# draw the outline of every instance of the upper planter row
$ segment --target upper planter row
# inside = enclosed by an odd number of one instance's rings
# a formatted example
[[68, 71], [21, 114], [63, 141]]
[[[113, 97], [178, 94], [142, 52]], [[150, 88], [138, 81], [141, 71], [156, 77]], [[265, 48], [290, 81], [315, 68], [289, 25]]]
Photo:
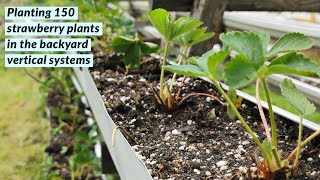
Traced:
[[[291, 80], [285, 78], [280, 85], [282, 94], [292, 106], [298, 110], [300, 122], [297, 148], [287, 158], [283, 158], [278, 145], [278, 134], [269, 89], [266, 82], [268, 76], [274, 74], [296, 74], [304, 76], [320, 76], [320, 66], [295, 51], [307, 49], [313, 46], [312, 39], [300, 33], [289, 33], [280, 38], [268, 52], [267, 47], [271, 37], [265, 32], [230, 32], [220, 35], [220, 39], [223, 43], [223, 48], [220, 52], [208, 51], [200, 57], [186, 57], [185, 54], [190, 46], [213, 37], [214, 33], [207, 33], [205, 28], [200, 27], [202, 22], [191, 17], [182, 17], [174, 21], [169, 13], [161, 8], [148, 12], [149, 19], [153, 25], [166, 40], [161, 70], [159, 91], [154, 87], [154, 91], [157, 107], [166, 112], [176, 110], [181, 102], [174, 98], [174, 94], [178, 97], [180, 92], [172, 93], [176, 75], [176, 73], [187, 76], [203, 77], [208, 78], [225, 99], [226, 103], [216, 100], [228, 107], [226, 111], [231, 119], [238, 118], [245, 129], [250, 135], [262, 154], [263, 160], [256, 159], [258, 178], [273, 179], [277, 177], [288, 177], [297, 167], [299, 160], [300, 148], [320, 133], [319, 129], [303, 142], [302, 137], [302, 121], [303, 117], [315, 111], [315, 106], [297, 90]], [[115, 151], [110, 144], [111, 140], [110, 130], [116, 128], [102, 104], [101, 100], [94, 87], [93, 81], [82, 75], [79, 70], [75, 69], [78, 77], [83, 87], [97, 120], [116, 165], [123, 179], [129, 179], [131, 175], [136, 174], [138, 168], [145, 169], [144, 165], [137, 159], [132, 150], [128, 151], [128, 144], [120, 133], [116, 134], [115, 138], [119, 137], [116, 142], [120, 144]], [[262, 142], [239, 112], [237, 105], [238, 101], [235, 89], [240, 89], [255, 81], [256, 84], [256, 95], [258, 108], [267, 138]], [[156, 49], [154, 45], [140, 41], [137, 35], [135, 40], [124, 37], [116, 38], [112, 45], [115, 49], [124, 52], [126, 68], [138, 68], [140, 64], [140, 52], [149, 53]], [[182, 52], [177, 65], [165, 65], [170, 43], [174, 43], [181, 46]], [[271, 132], [260, 102], [259, 91], [260, 84], [262, 84], [265, 93], [268, 106]], [[239, 53], [224, 65], [222, 72], [218, 68], [229, 54], [232, 49]], [[165, 70], [174, 72], [169, 88], [165, 85], [164, 75]], [[221, 87], [218, 80], [223, 80], [229, 87], [227, 94]], [[121, 164], [126, 163], [126, 161], [133, 162], [132, 168], [124, 168]], [[150, 179], [149, 173], [140, 173], [141, 179]], [[128, 155], [125, 160], [116, 154], [122, 154], [122, 152]], [[181, 65], [183, 58], [187, 59], [187, 64]], [[112, 128], [106, 132], [102, 131], [106, 127]], [[106, 116], [111, 122], [105, 121]], [[127, 56], [131, 53], [135, 56]], [[290, 162], [294, 157], [294, 163]], [[89, 101], [95, 99], [94, 103]], [[266, 65], [266, 61], [271, 62]], [[87, 71], [84, 75], [88, 76]]]

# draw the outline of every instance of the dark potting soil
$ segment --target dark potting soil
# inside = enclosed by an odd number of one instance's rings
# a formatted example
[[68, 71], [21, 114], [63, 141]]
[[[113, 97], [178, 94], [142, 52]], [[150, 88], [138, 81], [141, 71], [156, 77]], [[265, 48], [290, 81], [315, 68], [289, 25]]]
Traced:
[[[249, 179], [249, 174], [257, 170], [255, 162], [251, 157], [257, 147], [248, 133], [244, 129], [239, 120], [230, 120], [227, 115], [225, 106], [208, 97], [191, 97], [174, 111], [169, 113], [162, 112], [155, 106], [151, 87], [158, 87], [158, 82], [160, 71], [159, 62], [155, 60], [143, 64], [141, 72], [125, 75], [121, 57], [114, 54], [95, 57], [95, 65], [90, 71], [105, 104], [107, 111], [118, 126], [122, 127], [123, 133], [138, 155], [145, 163], [150, 173], [154, 179]], [[298, 170], [292, 179], [320, 179], [320, 148], [319, 137], [307, 145], [303, 150]], [[297, 145], [298, 125], [277, 115], [276, 117], [279, 148], [283, 150], [283, 157], [287, 156]], [[266, 138], [256, 105], [244, 100], [239, 110], [261, 141]], [[202, 92], [217, 96], [220, 100], [225, 101], [212, 85], [196, 78], [187, 78], [182, 89], [182, 97], [193, 92]], [[304, 139], [313, 132], [304, 127]], [[178, 85], [183, 78], [178, 78]], [[265, 110], [266, 116], [268, 116], [267, 110]], [[170, 73], [167, 78], [171, 78]], [[148, 59], [144, 56], [143, 60]]]

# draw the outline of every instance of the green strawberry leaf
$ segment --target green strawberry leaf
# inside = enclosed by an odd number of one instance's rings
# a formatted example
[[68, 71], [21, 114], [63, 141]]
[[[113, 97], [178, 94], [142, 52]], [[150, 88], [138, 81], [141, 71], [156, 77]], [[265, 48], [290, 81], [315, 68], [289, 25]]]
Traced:
[[211, 38], [214, 36], [214, 33], [206, 33], [206, 28], [199, 28], [201, 29], [197, 29], [190, 31], [189, 31], [181, 35], [174, 38], [173, 41], [175, 43], [181, 46], [186, 47], [190, 47], [193, 45]]
[[[237, 98], [236, 90], [232, 88], [229, 88], [227, 92], [228, 97], [229, 97], [232, 102], [235, 102]], [[228, 117], [232, 120], [235, 119], [236, 115], [231, 108], [229, 104], [228, 103], [227, 109], [227, 113]]]
[[140, 67], [141, 53], [148, 54], [156, 52], [158, 49], [158, 45], [148, 42], [142, 42], [144, 41], [140, 40], [137, 34], [135, 39], [132, 38], [121, 36], [116, 37], [112, 42], [111, 46], [115, 51], [119, 52], [124, 53], [124, 57], [123, 60], [126, 67], [127, 68], [138, 68]]
[[187, 64], [189, 65], [172, 65], [164, 66], [164, 69], [169, 71], [172, 72], [182, 75], [197, 77], [199, 76], [206, 77], [208, 76], [201, 68], [195, 65]]
[[227, 114], [229, 118], [229, 119], [234, 120], [236, 116], [236, 115], [231, 108], [229, 104], [227, 107]]
[[127, 68], [132, 69], [139, 68], [140, 66], [141, 50], [138, 42], [137, 42], [133, 44], [132, 44], [125, 53], [124, 58], [124, 63]]
[[197, 63], [198, 65], [203, 71], [212, 76], [214, 76], [214, 74], [219, 64], [225, 59], [228, 54], [228, 51], [221, 51], [214, 53], [212, 50], [207, 52], [198, 59]]
[[159, 49], [159, 46], [156, 44], [149, 42], [140, 42], [140, 45], [139, 43], [141, 50], [141, 52], [145, 54], [149, 54], [154, 53]]
[[235, 102], [237, 98], [236, 90], [232, 88], [229, 88], [227, 92], [228, 97], [229, 97], [232, 102]]
[[191, 58], [190, 56], [187, 60], [187, 63], [190, 64], [197, 65], [198, 58], [193, 56]]
[[[266, 159], [268, 163], [268, 167], [269, 167], [271, 172], [274, 172], [279, 169], [275, 155], [276, 156], [280, 159], [282, 154], [282, 150], [278, 150], [276, 147], [272, 146], [272, 143], [266, 140], [264, 140], [262, 144], [263, 148], [264, 149], [266, 153], [266, 157], [264, 157], [265, 161]], [[273, 153], [273, 150], [275, 150], [276, 154]]]
[[267, 55], [269, 57], [275, 56], [277, 54], [281, 52], [286, 52], [302, 50], [310, 48], [313, 46], [313, 42], [312, 39], [305, 35], [300, 33], [294, 32], [295, 33], [290, 33], [286, 34], [279, 39], [276, 43], [271, 49]]
[[210, 56], [209, 57], [207, 61], [208, 71], [213, 77], [216, 71], [218, 67], [228, 55], [228, 51], [220, 51], [215, 53]]
[[125, 52], [130, 46], [131, 45], [137, 41], [134, 39], [123, 36], [119, 36], [114, 39], [113, 40], [111, 44], [112, 47], [115, 51], [120, 52]]
[[208, 51], [200, 57], [198, 58], [197, 63], [197, 64], [204, 72], [209, 73], [208, 66], [208, 60], [210, 56], [214, 53], [211, 49], [210, 51]]
[[271, 142], [267, 141], [268, 140], [263, 140], [262, 144], [265, 149], [267, 153], [267, 156], [269, 156], [264, 158], [268, 158], [266, 159], [271, 160], [273, 155], [272, 152], [272, 147]]
[[312, 114], [316, 109], [314, 105], [299, 91], [297, 89], [290, 79], [285, 79], [281, 82], [280, 86], [282, 94], [290, 104], [300, 112], [303, 116]]
[[214, 74], [214, 76], [215, 80], [219, 81], [223, 81], [223, 69], [221, 69], [217, 68]]
[[172, 32], [170, 38], [170, 40], [172, 40], [177, 37], [185, 33], [193, 30], [197, 28], [201, 25], [202, 25], [202, 22], [192, 17], [180, 17], [180, 18], [176, 20], [173, 24], [173, 27]]
[[[262, 65], [264, 64], [264, 48], [267, 37], [261, 33], [259, 35], [253, 32], [241, 32], [236, 31], [232, 32], [224, 33], [220, 34], [220, 39], [223, 43], [225, 45], [241, 54], [245, 55], [251, 64], [257, 69]], [[263, 40], [259, 37], [263, 35]]]
[[294, 52], [287, 54], [279, 57], [272, 60], [268, 67], [268, 69], [266, 73], [266, 75], [275, 74], [294, 74], [306, 76], [319, 76], [320, 78], [320, 67], [315, 63], [304, 57], [303, 55], [297, 54]]
[[235, 89], [237, 89], [245, 86], [252, 82], [252, 81], [256, 79], [257, 75], [257, 72], [255, 68], [249, 61], [245, 56], [240, 54], [231, 59], [228, 63], [226, 63], [224, 71], [224, 75], [225, 83]]
[[76, 154], [74, 159], [75, 163], [85, 165], [83, 164], [90, 165], [94, 162], [94, 161], [96, 157], [94, 153], [95, 152], [93, 152], [89, 150], [81, 150], [83, 151], [79, 152]]
[[268, 33], [264, 32], [256, 32], [256, 33], [260, 38], [262, 42], [264, 53], [266, 53], [267, 49], [268, 44], [269, 46], [270, 39], [270, 35]]
[[148, 12], [148, 16], [152, 24], [158, 31], [161, 34], [168, 40], [170, 39], [170, 33], [173, 26], [173, 22], [172, 17], [166, 10], [160, 8]]
[[81, 131], [82, 130], [77, 130], [75, 134], [74, 135], [77, 139], [85, 141], [90, 142], [91, 139], [90, 138], [87, 132]]

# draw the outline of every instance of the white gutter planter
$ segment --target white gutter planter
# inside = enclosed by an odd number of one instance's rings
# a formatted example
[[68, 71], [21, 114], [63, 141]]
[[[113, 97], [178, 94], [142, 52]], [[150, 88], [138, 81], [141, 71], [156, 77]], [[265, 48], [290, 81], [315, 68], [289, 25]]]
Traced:
[[114, 137], [114, 146], [112, 146], [112, 136], [113, 132], [117, 127], [109, 115], [105, 107], [101, 97], [91, 76], [89, 72], [88, 68], [73, 68], [77, 78], [87, 98], [89, 106], [90, 106], [94, 115], [104, 140], [109, 150], [109, 152], [118, 171], [119, 175], [122, 180], [151, 180], [152, 178], [147, 169], [144, 163], [141, 161], [133, 150], [128, 142], [121, 132], [118, 129]]
[[[138, 156], [124, 136], [120, 131], [115, 129], [118, 128], [109, 115], [105, 107], [104, 103], [94, 82], [88, 69], [89, 68], [73, 68], [76, 76], [90, 106], [95, 118], [113, 161], [118, 171], [119, 175], [122, 180], [151, 180], [152, 178], [147, 169], [144, 163]], [[279, 115], [297, 123], [299, 122], [299, 117], [293, 114], [278, 107], [274, 106], [273, 107], [274, 112]], [[315, 131], [320, 129], [320, 125], [312, 122], [308, 120], [304, 119], [302, 124], [306, 127]], [[237, 91], [238, 95], [251, 102], [256, 103], [256, 98], [241, 91]], [[228, 86], [222, 83], [221, 84], [222, 88], [226, 90], [228, 89]], [[262, 101], [262, 105], [265, 109], [268, 107], [266, 102]], [[113, 133], [115, 134], [113, 140]], [[112, 146], [112, 142], [114, 143]]]
[[[314, 39], [316, 47], [320, 47], [320, 32], [319, 34], [320, 25], [318, 24], [293, 20], [285, 19], [285, 18], [269, 14], [264, 14], [262, 15], [257, 13], [251, 12], [225, 12], [223, 18], [223, 22], [226, 27], [249, 31], [258, 31], [269, 32], [270, 36], [278, 38], [285, 34], [289, 32], [300, 32]], [[270, 21], [270, 19], [271, 18], [274, 20]]]

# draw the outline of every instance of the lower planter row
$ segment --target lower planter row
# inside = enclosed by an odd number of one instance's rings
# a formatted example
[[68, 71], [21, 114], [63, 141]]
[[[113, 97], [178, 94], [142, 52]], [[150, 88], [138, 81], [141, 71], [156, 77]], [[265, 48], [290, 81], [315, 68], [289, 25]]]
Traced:
[[[97, 123], [99, 127], [104, 140], [108, 148], [110, 154], [119, 174], [120, 178], [123, 180], [134, 180], [132, 179], [141, 180], [147, 180], [152, 178], [148, 172], [146, 167], [142, 161], [138, 158], [136, 154], [131, 147], [131, 146], [121, 132], [116, 132], [113, 138], [113, 133], [117, 127], [109, 115], [106, 109], [99, 93], [93, 80], [92, 79], [88, 69], [86, 68], [74, 68], [74, 71], [79, 82], [86, 96]], [[111, 143], [114, 142], [114, 144]]]

